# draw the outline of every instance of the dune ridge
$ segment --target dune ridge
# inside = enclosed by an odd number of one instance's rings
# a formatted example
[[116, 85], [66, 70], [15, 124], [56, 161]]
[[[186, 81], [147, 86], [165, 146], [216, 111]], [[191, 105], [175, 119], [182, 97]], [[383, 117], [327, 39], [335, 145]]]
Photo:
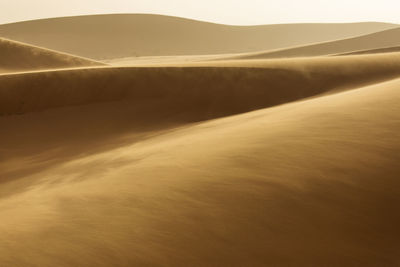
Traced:
[[104, 63], [96, 62], [96, 61], [51, 50], [11, 40], [0, 38], [0, 73], [11, 72], [15, 72], [46, 69], [90, 66], [105, 65]]
[[374, 49], [368, 50], [364, 50], [349, 52], [347, 53], [337, 54], [333, 56], [338, 56], [357, 55], [371, 54], [382, 53], [389, 53], [400, 52], [400, 46], [395, 46], [393, 47], [389, 47]]
[[400, 74], [400, 54], [318, 58], [313, 60], [216, 62], [195, 63], [184, 66], [154, 67], [95, 68], [37, 72], [4, 75], [0, 75], [0, 114], [17, 114], [65, 106], [122, 100], [137, 102], [160, 100], [162, 104], [184, 110], [202, 108], [201, 118], [229, 115], [267, 107], [323, 93], [330, 90], [363, 85], [395, 77]]
[[229, 26], [180, 18], [157, 15], [137, 14], [116, 14], [114, 15], [98, 15], [45, 19], [0, 25], [0, 36], [52, 49], [99, 60], [107, 59], [142, 56], [225, 54], [266, 50], [346, 38], [379, 31], [396, 27], [396, 24], [376, 23], [321, 24], [293, 24], [246, 26]]
[[400, 45], [400, 28], [395, 28], [360, 36], [339, 40], [318, 43], [302, 46], [298, 46], [289, 48], [279, 49], [272, 51], [266, 51], [250, 53], [233, 56], [229, 56], [223, 59], [255, 59], [278, 58], [303, 57], [330, 55], [351, 53], [363, 50], [371, 50], [382, 49], [390, 47], [395, 47]]

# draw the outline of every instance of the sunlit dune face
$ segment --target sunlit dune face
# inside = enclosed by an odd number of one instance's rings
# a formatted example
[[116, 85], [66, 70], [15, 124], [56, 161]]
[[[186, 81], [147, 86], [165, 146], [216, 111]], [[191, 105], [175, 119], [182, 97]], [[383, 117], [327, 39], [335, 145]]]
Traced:
[[[390, 251], [396, 243], [397, 224], [400, 219], [392, 208], [397, 201], [397, 151], [399, 147], [397, 108], [399, 82], [397, 81], [354, 91], [200, 124], [157, 136], [136, 140], [133, 144], [74, 159], [51, 167], [14, 183], [20, 192], [3, 198], [0, 207], [6, 219], [0, 223], [3, 238], [20, 242], [6, 243], [1, 260], [6, 263], [17, 257], [13, 251], [27, 251], [33, 254], [30, 261], [47, 265], [55, 262], [62, 266], [72, 264], [108, 266], [112, 264], [161, 264], [168, 262], [179, 265], [188, 262], [218, 262], [225, 265], [240, 262], [278, 264], [287, 256], [287, 263], [307, 264], [311, 259], [318, 264], [328, 261], [349, 262], [355, 264], [396, 263]], [[41, 246], [47, 246], [47, 256], [39, 253]], [[386, 172], [383, 177], [378, 170], [383, 168]], [[325, 241], [321, 244], [322, 235]]]

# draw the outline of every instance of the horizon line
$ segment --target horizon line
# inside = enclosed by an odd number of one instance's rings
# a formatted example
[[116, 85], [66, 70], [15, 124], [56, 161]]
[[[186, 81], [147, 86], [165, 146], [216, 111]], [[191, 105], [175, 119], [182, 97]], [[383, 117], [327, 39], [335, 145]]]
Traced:
[[31, 22], [35, 21], [56, 19], [69, 18], [80, 17], [101, 16], [124, 15], [137, 15], [160, 16], [183, 19], [187, 20], [200, 22], [213, 24], [220, 25], [240, 27], [247, 27], [273, 25], [303, 24], [346, 24], [369, 23], [380, 23], [385, 24], [400, 25], [400, 23], [381, 21], [366, 20], [364, 21], [347, 21], [339, 22], [335, 21], [321, 22], [314, 21], [304, 22], [305, 21], [299, 22], [279, 22], [275, 23], [255, 24], [235, 24], [223, 23], [207, 20], [200, 19], [189, 17], [179, 16], [166, 14], [154, 13], [123, 13], [118, 12], [114, 13], [102, 13], [84, 14], [70, 15], [51, 17], [41, 17], [23, 20], [10, 21], [4, 22], [0, 22], [0, 25], [14, 24], [17, 23]]

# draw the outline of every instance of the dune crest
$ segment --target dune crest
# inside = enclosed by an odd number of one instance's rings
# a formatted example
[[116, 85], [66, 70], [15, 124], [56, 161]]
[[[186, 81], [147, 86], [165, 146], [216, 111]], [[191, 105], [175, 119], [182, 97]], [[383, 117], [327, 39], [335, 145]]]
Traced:
[[391, 53], [400, 52], [400, 46], [396, 46], [392, 47], [387, 47], [374, 49], [366, 50], [362, 50], [345, 53], [340, 54], [336, 54], [335, 56], [339, 56], [356, 55], [374, 54], [381, 53]]
[[[223, 59], [256, 59], [279, 58], [304, 57], [343, 54], [347, 54], [364, 50], [370, 50], [385, 49], [389, 47], [396, 47], [400, 45], [400, 27], [366, 35], [340, 40], [325, 42], [302, 46], [280, 49], [273, 51], [267, 51], [251, 53], [227, 57]], [[393, 52], [397, 52], [396, 48]]]
[[175, 107], [171, 110], [177, 110], [198, 112], [198, 120], [234, 114], [272, 106], [327, 92], [331, 90], [363, 85], [392, 78], [400, 74], [400, 54], [384, 55], [318, 58], [311, 60], [220, 62], [207, 62], [178, 66], [156, 67], [127, 67], [121, 68], [113, 67], [80, 69], [0, 75], [0, 115], [17, 114], [48, 109], [57, 107], [123, 100], [132, 101], [138, 104], [156, 100], [160, 102], [161, 107]]
[[89, 66], [96, 66], [105, 65], [105, 64], [88, 59], [54, 51], [6, 39], [0, 37], [0, 73], [11, 72], [17, 72], [34, 70], [38, 70], [58, 68], [67, 68]]

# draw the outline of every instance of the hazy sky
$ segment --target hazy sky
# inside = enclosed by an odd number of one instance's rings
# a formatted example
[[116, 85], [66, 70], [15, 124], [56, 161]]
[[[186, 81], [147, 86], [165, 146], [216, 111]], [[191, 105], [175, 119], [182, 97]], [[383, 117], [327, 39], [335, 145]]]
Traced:
[[89, 14], [120, 13], [152, 13], [178, 16], [227, 24], [249, 25], [256, 24], [288, 23], [303, 22], [344, 22], [367, 21], [379, 21], [400, 23], [400, 0], [0, 0], [0, 24], [10, 22], [41, 18]]

